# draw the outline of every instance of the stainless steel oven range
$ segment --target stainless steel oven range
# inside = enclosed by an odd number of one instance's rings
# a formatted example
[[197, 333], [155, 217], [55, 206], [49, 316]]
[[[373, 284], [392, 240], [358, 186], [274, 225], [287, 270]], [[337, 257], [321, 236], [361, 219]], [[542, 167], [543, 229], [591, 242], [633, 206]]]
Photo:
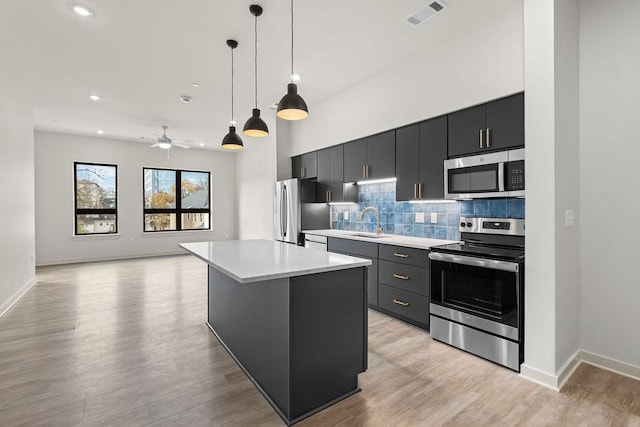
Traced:
[[429, 255], [431, 276], [430, 285], [430, 314], [431, 334], [433, 338], [495, 362], [519, 372], [524, 359], [524, 219], [480, 218], [466, 218], [462, 217], [459, 225], [462, 241], [458, 243], [432, 247]]

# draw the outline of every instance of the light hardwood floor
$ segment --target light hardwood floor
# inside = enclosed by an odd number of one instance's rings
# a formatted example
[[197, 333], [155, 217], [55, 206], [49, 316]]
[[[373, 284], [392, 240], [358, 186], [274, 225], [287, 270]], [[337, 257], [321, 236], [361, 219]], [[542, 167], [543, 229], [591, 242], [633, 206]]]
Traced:
[[[206, 266], [190, 255], [136, 260], [80, 264], [38, 268], [38, 282], [0, 321], [0, 426], [29, 425], [71, 426], [76, 425], [159, 426], [254, 425], [283, 426], [282, 422], [206, 327]], [[640, 382], [586, 365], [581, 366], [560, 394], [519, 378], [516, 373], [432, 340], [428, 333], [371, 310], [369, 314], [369, 370], [360, 376], [362, 392], [302, 422], [300, 426], [320, 426], [541, 425], [640, 426]]]

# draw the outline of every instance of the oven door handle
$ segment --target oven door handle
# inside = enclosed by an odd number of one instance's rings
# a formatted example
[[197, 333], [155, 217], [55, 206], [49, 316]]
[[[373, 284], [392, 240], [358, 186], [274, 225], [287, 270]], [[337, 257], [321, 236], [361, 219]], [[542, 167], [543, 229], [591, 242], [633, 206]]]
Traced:
[[482, 268], [485, 268], [510, 272], [519, 272], [519, 264], [517, 263], [505, 261], [478, 258], [437, 252], [430, 252], [428, 256], [430, 260], [448, 262]]

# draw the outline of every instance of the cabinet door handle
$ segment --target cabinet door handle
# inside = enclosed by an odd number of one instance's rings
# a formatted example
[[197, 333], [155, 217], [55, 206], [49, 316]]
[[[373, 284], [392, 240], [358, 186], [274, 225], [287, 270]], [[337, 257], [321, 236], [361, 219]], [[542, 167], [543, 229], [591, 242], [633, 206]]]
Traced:
[[403, 280], [407, 280], [410, 278], [407, 276], [394, 273], [393, 276], [395, 278]]
[[489, 148], [491, 147], [491, 128], [487, 128], [486, 131], [486, 147]]
[[414, 183], [414, 199], [417, 199], [418, 198], [417, 193], [417, 185], [418, 184]]
[[398, 252], [392, 254], [394, 255], [394, 256], [402, 258], [409, 258], [410, 256], [411, 255], [400, 253], [396, 253]]
[[422, 193], [423, 183], [419, 183], [418, 186], [418, 198], [420, 199], [424, 198], [423, 197]]
[[480, 129], [479, 134], [479, 148], [483, 148], [484, 130], [482, 129]]
[[407, 302], [402, 301], [397, 299], [393, 299], [393, 301], [394, 303], [402, 306], [405, 307], [409, 306], [409, 303]]
[[367, 179], [370, 178], [370, 165], [366, 165], [366, 177]]
[[362, 175], [363, 179], [366, 179], [366, 165], [363, 165], [362, 168]]
[[300, 177], [303, 178], [304, 178], [305, 169], [306, 168], [302, 167], [300, 169]]

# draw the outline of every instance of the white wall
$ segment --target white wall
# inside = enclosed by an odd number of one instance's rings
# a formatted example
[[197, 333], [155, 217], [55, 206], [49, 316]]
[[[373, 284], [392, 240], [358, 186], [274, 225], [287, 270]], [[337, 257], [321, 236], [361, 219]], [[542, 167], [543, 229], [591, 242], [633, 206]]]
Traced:
[[262, 138], [253, 138], [241, 135], [245, 147], [237, 156], [236, 168], [237, 180], [237, 187], [238, 219], [239, 229], [238, 234], [240, 239], [273, 239], [273, 192], [277, 169], [276, 154], [276, 134], [275, 114], [271, 109], [261, 115], [269, 127], [270, 132], [269, 136]]
[[580, 104], [581, 118], [580, 135], [581, 191], [580, 195], [582, 260], [581, 345], [586, 351], [640, 367], [640, 341], [637, 337], [640, 324], [638, 309], [640, 302], [640, 277], [638, 273], [640, 230], [635, 225], [637, 214], [640, 210], [640, 194], [637, 187], [640, 182], [640, 139], [638, 131], [638, 101], [640, 97], [640, 56], [637, 51], [640, 44], [640, 27], [637, 22], [640, 11], [640, 2], [633, 0], [619, 0], [603, 2], [592, 0], [582, 0], [580, 14]]
[[33, 119], [31, 109], [23, 103], [22, 95], [13, 82], [0, 68], [0, 144], [0, 180], [3, 184], [3, 206], [1, 210], [0, 229], [0, 315], [35, 281], [35, 275], [33, 256], [35, 249], [35, 226], [34, 212]]
[[504, 7], [496, 11], [491, 20], [478, 22], [476, 27], [435, 47], [426, 37], [419, 57], [391, 68], [321, 103], [310, 105], [310, 113], [307, 119], [293, 125], [292, 134], [291, 156], [341, 143], [422, 120], [523, 90], [523, 42], [522, 1], [503, 2]]
[[[168, 159], [166, 150], [148, 148], [147, 144], [109, 139], [44, 132], [36, 132], [35, 136], [36, 252], [37, 265], [82, 261], [111, 259], [164, 254], [183, 253], [177, 243], [195, 241], [231, 239], [236, 238], [235, 158], [233, 154], [192, 149], [172, 149]], [[143, 233], [143, 194], [142, 167], [155, 167], [211, 171], [212, 199], [212, 230], [183, 232]], [[118, 235], [100, 236], [74, 236], [73, 193], [73, 161], [118, 164]]]

